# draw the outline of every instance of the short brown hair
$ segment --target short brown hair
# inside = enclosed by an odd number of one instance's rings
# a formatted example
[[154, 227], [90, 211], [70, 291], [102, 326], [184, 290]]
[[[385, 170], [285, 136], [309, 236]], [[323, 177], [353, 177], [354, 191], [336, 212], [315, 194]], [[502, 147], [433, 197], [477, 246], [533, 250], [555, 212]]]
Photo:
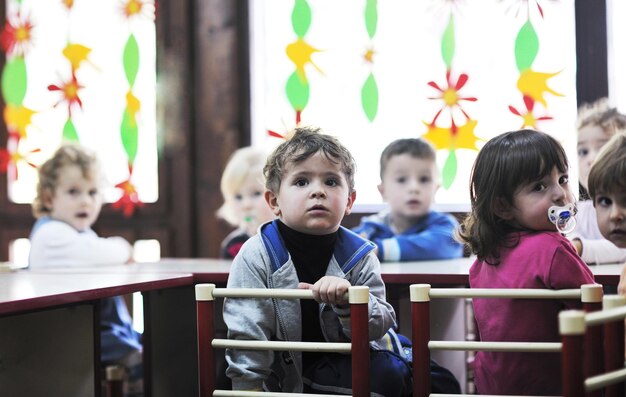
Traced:
[[292, 138], [280, 144], [268, 158], [263, 170], [265, 178], [265, 185], [267, 189], [275, 193], [279, 191], [284, 171], [286, 166], [291, 163], [299, 163], [319, 152], [323, 153], [328, 160], [341, 165], [341, 169], [347, 180], [350, 191], [354, 191], [354, 177], [356, 169], [356, 164], [354, 159], [348, 149], [341, 144], [337, 138], [321, 133], [320, 128], [314, 127], [297, 127], [294, 131]]
[[45, 194], [53, 194], [58, 182], [60, 171], [63, 167], [70, 166], [79, 166], [84, 177], [89, 179], [96, 177], [96, 173], [99, 172], [99, 164], [95, 153], [77, 144], [64, 144], [56, 150], [53, 156], [42, 164], [38, 170], [38, 181], [36, 191], [36, 196], [32, 204], [32, 213], [37, 218], [50, 213], [51, 209], [46, 207], [44, 200]]
[[399, 139], [392, 142], [383, 150], [380, 160], [380, 176], [382, 180], [386, 166], [391, 157], [404, 154], [408, 154], [415, 158], [420, 159], [436, 161], [436, 153], [434, 147], [427, 141], [421, 138], [408, 138], [404, 139]]
[[603, 193], [626, 192], [626, 132], [620, 131], [613, 136], [609, 141], [601, 150], [591, 168], [588, 179], [588, 187], [591, 198], [594, 199], [599, 192]]

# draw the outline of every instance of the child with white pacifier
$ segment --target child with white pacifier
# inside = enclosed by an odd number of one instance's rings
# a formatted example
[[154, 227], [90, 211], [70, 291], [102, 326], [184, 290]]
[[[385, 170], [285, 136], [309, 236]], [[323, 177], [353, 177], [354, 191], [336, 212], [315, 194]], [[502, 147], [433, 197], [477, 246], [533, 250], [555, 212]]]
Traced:
[[[470, 287], [475, 288], [526, 288], [555, 289], [578, 288], [583, 284], [594, 283], [593, 275], [571, 244], [561, 233], [568, 231], [574, 224], [574, 198], [569, 186], [568, 173], [569, 167], [565, 151], [555, 139], [544, 133], [530, 130], [521, 130], [502, 134], [488, 141], [479, 153], [473, 167], [470, 183], [471, 212], [461, 226], [458, 236], [478, 256], [470, 270]], [[477, 352], [475, 360], [475, 383], [479, 394], [532, 395], [561, 395], [560, 356], [548, 353]], [[556, 318], [562, 309], [578, 306], [574, 301], [490, 299], [473, 299], [474, 311], [480, 338], [484, 341], [559, 341], [559, 335]]]

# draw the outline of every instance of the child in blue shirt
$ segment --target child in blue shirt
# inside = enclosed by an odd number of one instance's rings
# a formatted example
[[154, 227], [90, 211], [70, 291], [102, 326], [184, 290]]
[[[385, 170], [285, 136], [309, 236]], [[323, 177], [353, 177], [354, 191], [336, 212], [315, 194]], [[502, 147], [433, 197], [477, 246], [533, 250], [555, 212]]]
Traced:
[[383, 199], [388, 202], [389, 208], [377, 214], [363, 218], [360, 225], [352, 230], [376, 244], [378, 257], [382, 261], [410, 261], [436, 259], [447, 259], [461, 257], [463, 253], [462, 245], [453, 239], [453, 233], [458, 224], [454, 217], [431, 210], [435, 194], [440, 186], [435, 150], [428, 142], [420, 138], [398, 139], [385, 148], [380, 158], [381, 180], [378, 189]]

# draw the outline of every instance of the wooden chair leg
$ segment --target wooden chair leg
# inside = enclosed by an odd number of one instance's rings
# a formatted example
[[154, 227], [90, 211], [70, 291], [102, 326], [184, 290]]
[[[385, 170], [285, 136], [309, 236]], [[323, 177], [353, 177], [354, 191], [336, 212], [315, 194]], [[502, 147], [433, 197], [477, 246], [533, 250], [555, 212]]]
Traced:
[[125, 371], [123, 367], [118, 365], [110, 365], [105, 368], [106, 390], [106, 397], [123, 397], [123, 389], [124, 375]]

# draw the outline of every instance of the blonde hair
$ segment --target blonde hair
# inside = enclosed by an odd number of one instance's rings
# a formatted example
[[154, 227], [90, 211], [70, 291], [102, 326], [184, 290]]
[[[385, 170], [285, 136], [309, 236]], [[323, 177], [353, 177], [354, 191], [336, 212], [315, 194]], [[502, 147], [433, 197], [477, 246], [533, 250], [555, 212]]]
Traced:
[[603, 131], [609, 135], [615, 134], [618, 130], [622, 130], [626, 129], [626, 115], [621, 113], [615, 108], [610, 106], [608, 98], [604, 97], [592, 103], [583, 104], [578, 110], [577, 131], [587, 126], [597, 126], [603, 129]]
[[96, 154], [78, 144], [64, 144], [56, 150], [52, 157], [43, 163], [38, 170], [38, 181], [36, 191], [36, 196], [32, 204], [32, 213], [37, 218], [50, 213], [52, 209], [46, 207], [45, 202], [45, 195], [53, 195], [59, 179], [61, 169], [68, 166], [78, 166], [85, 178], [90, 179], [94, 178], [99, 173], [100, 167]]
[[217, 212], [217, 216], [234, 226], [239, 225], [239, 217], [232, 206], [232, 202], [235, 196], [249, 176], [258, 176], [259, 187], [263, 190], [264, 186], [263, 175], [263, 167], [266, 161], [267, 156], [266, 152], [257, 147], [245, 147], [236, 150], [231, 156], [222, 174], [220, 186], [224, 202]]
[[590, 171], [588, 185], [591, 198], [595, 200], [596, 196], [599, 192], [605, 194], [626, 192], [626, 131], [618, 131], [601, 150], [593, 164]]

